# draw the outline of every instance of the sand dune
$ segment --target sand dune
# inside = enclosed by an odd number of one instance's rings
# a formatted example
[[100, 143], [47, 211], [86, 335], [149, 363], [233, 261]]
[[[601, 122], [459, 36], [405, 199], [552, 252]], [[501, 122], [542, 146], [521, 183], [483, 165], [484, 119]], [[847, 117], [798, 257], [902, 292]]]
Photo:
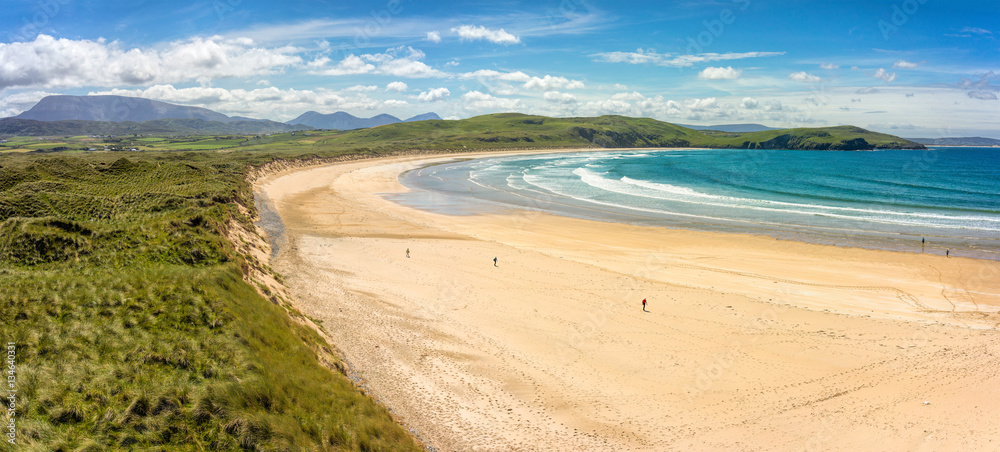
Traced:
[[[271, 263], [285, 278], [301, 310], [321, 323], [366, 385], [429, 446], [443, 450], [1000, 450], [1000, 262], [823, 246], [752, 236], [684, 231], [577, 220], [524, 211], [493, 215], [447, 216], [414, 210], [385, 200], [380, 194], [406, 190], [396, 182], [399, 172], [427, 162], [429, 158], [406, 158], [348, 163], [275, 175], [259, 185], [260, 194], [269, 198], [285, 221], [288, 247]], [[642, 312], [641, 299], [649, 299], [648, 312]]]

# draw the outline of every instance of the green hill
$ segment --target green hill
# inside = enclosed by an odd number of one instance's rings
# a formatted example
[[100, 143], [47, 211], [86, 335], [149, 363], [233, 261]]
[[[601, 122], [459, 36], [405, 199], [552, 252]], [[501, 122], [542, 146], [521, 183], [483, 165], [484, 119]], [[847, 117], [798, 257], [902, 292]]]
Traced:
[[901, 138], [850, 126], [815, 128], [784, 129], [744, 133], [709, 131], [699, 131], [652, 119], [617, 116], [604, 116], [592, 118], [555, 118], [508, 113], [486, 115], [455, 121], [437, 120], [392, 124], [369, 129], [350, 131], [324, 141], [328, 145], [343, 147], [398, 149], [431, 149], [454, 150], [465, 149], [597, 147], [614, 148], [686, 147], [839, 150], [852, 150], [898, 148], [922, 149], [923, 145]]
[[[851, 126], [781, 129], [756, 132], [727, 132], [708, 130], [696, 130], [652, 119], [609, 116], [586, 118], [555, 118], [514, 113], [503, 113], [479, 116], [461, 120], [433, 120], [397, 123], [333, 134], [322, 141], [325, 146], [340, 149], [366, 148], [399, 150], [414, 149], [457, 150], [468, 149], [600, 147], [611, 148], [687, 147], [765, 149], [858, 150], [897, 148], [922, 149], [923, 145], [912, 141]], [[290, 132], [293, 128], [281, 123], [246, 121], [223, 123], [193, 119], [174, 119], [147, 121], [139, 123], [116, 123], [85, 121], [40, 122], [8, 118], [0, 121], [0, 135], [56, 136], [97, 134], [102, 135], [165, 134], [244, 134]]]

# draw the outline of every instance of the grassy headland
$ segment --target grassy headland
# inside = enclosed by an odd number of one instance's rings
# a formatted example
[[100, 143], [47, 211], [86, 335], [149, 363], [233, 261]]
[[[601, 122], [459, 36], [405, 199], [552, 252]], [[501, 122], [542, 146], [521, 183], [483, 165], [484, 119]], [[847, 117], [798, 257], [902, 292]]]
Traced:
[[[17, 447], [38, 450], [102, 450], [120, 448], [295, 450], [416, 450], [420, 448], [381, 406], [360, 392], [348, 378], [320, 363], [333, 360], [327, 343], [280, 297], [244, 279], [257, 264], [233, 238], [233, 229], [253, 230], [254, 203], [247, 177], [253, 168], [278, 160], [307, 160], [351, 155], [368, 157], [403, 151], [624, 147], [673, 147], [845, 149], [870, 147], [921, 147], [900, 138], [847, 127], [732, 133], [694, 130], [654, 120], [608, 116], [596, 118], [554, 118], [501, 113], [457, 121], [421, 121], [346, 132], [314, 131], [245, 137], [178, 136], [94, 138], [83, 136], [48, 139], [11, 139], [6, 150], [39, 150], [43, 153], [0, 152], [0, 313], [4, 341], [17, 343]], [[102, 152], [107, 144], [116, 149], [137, 148], [151, 152]]]

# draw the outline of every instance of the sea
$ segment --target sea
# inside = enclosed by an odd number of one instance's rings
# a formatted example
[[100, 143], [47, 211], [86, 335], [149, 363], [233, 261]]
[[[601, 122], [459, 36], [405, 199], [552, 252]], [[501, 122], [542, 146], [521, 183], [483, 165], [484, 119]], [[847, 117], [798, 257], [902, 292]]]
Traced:
[[822, 244], [938, 254], [1000, 260], [1000, 148], [936, 147], [920, 150], [833, 151], [680, 149], [562, 153], [460, 159], [418, 168], [400, 175], [400, 181], [413, 191], [390, 196], [395, 202], [454, 216], [526, 209], [593, 220], [695, 230], [751, 234]]

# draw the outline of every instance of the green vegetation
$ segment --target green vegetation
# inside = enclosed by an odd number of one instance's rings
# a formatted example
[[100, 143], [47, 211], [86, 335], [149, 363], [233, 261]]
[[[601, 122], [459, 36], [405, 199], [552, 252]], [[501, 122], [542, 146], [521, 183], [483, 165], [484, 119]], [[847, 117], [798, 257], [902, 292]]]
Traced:
[[631, 147], [705, 147], [710, 148], [825, 149], [922, 148], [919, 144], [897, 137], [848, 126], [823, 128], [775, 130], [749, 133], [732, 133], [712, 131], [699, 131], [647, 118], [630, 118], [618, 116], [605, 116], [593, 118], [553, 118], [510, 113], [487, 115], [456, 121], [435, 120], [394, 124], [327, 135], [315, 141], [319, 145], [338, 148], [369, 148], [375, 150], [420, 149], [449, 150], [472, 150], [508, 148]]
[[272, 121], [258, 120], [248, 120], [228, 122], [210, 121], [199, 119], [161, 119], [138, 122], [125, 121], [121, 122], [75, 120], [42, 121], [14, 118], [1, 118], [0, 123], [0, 135], [41, 136], [68, 135], [87, 135], [92, 134], [109, 135], [156, 134], [230, 134], [284, 132], [310, 128], [306, 126], [293, 126]]
[[[320, 364], [337, 361], [321, 337], [278, 295], [243, 279], [253, 269], [267, 271], [238, 250], [241, 244], [226, 239], [236, 227], [252, 230], [253, 196], [246, 178], [250, 169], [279, 159], [294, 160], [356, 155], [373, 156], [406, 151], [616, 147], [790, 147], [805, 149], [876, 147], [920, 147], [903, 139], [850, 127], [781, 130], [750, 133], [701, 132], [653, 120], [613, 116], [563, 119], [499, 113], [460, 121], [421, 121], [346, 132], [314, 131], [257, 136], [113, 137], [62, 136], [55, 138], [15, 137], [0, 149], [34, 149], [35, 153], [0, 152], [0, 316], [3, 320], [3, 340], [17, 343], [18, 443], [34, 450], [98, 450], [124, 448], [160, 448], [198, 450], [416, 450], [420, 448], [387, 412], [353, 386], [347, 377]], [[136, 148], [162, 152], [103, 152], [105, 145], [112, 149]]]
[[[408, 433], [343, 375], [320, 364], [320, 359], [333, 361], [327, 344], [279, 297], [264, 298], [242, 276], [252, 263], [224, 235], [231, 227], [251, 225], [239, 206], [253, 210], [252, 193], [244, 178], [248, 168], [276, 158], [266, 153], [97, 153], [81, 156], [8, 154], [0, 157], [0, 313], [4, 341], [17, 343], [17, 450], [91, 450], [161, 448], [191, 450], [420, 450]], [[5, 440], [0, 450], [15, 450]]]
[[[241, 147], [258, 148], [280, 144], [282, 149], [303, 150], [307, 149], [436, 150], [462, 150], [522, 148], [613, 147], [679, 147], [847, 150], [900, 148], [922, 149], [922, 145], [902, 138], [850, 126], [787, 129], [745, 133], [695, 130], [647, 118], [630, 118], [619, 116], [604, 116], [593, 118], [553, 118], [512, 113], [485, 115], [458, 121], [434, 120], [390, 124], [374, 128], [349, 131], [303, 131], [262, 136], [194, 137], [178, 137], [156, 141], [141, 136], [143, 132], [130, 131], [115, 138], [122, 149], [138, 148], [144, 150], [211, 150]], [[160, 120], [161, 122], [182, 121], [186, 124], [194, 120]], [[182, 132], [193, 134], [190, 126]], [[32, 147], [22, 143], [19, 148]]]

